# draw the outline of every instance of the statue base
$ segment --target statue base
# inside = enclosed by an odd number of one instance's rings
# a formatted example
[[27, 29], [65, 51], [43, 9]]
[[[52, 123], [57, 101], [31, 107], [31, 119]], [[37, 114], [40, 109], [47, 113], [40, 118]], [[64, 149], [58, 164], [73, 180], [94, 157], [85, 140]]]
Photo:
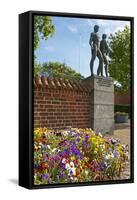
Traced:
[[91, 105], [90, 116], [91, 128], [97, 132], [113, 134], [114, 126], [114, 84], [113, 79], [109, 77], [95, 76], [91, 76], [89, 77], [88, 77], [83, 80], [83, 84], [84, 84], [88, 85], [91, 89]]

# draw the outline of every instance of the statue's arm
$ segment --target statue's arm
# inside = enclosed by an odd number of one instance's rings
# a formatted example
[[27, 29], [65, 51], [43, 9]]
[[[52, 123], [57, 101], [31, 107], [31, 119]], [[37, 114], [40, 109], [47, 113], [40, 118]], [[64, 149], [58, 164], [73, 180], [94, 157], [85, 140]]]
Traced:
[[91, 47], [93, 39], [93, 34], [91, 33], [89, 41], [89, 44]]
[[107, 43], [107, 41], [105, 46], [107, 47], [105, 47], [106, 51], [106, 55], [108, 55], [109, 51], [109, 48]]

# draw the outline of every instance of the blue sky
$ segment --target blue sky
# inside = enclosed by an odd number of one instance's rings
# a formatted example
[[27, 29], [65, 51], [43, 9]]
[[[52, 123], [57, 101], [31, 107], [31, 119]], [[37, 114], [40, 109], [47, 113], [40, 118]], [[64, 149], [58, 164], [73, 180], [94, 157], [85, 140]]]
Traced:
[[[89, 76], [90, 74], [90, 67], [89, 65], [91, 57], [91, 50], [89, 45], [89, 41], [90, 33], [93, 32], [93, 28], [96, 24], [100, 26], [99, 32], [100, 38], [103, 33], [106, 33], [108, 37], [115, 32], [123, 29], [125, 25], [131, 26], [129, 21], [110, 20], [88, 19], [87, 19], [63, 17], [52, 17], [53, 24], [55, 25], [55, 32], [53, 36], [47, 40], [40, 40], [39, 46], [35, 53], [37, 58], [37, 62], [40, 63], [52, 61], [52, 62], [57, 61], [67, 64], [69, 66], [79, 72], [85, 77]], [[94, 73], [96, 74], [98, 64], [98, 60], [97, 58], [95, 62]]]

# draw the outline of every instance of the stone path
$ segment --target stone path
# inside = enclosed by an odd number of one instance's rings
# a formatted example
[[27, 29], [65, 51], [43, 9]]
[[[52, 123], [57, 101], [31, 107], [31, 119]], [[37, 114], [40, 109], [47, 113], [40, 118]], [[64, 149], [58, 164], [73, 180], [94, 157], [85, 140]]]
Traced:
[[115, 124], [114, 137], [116, 137], [120, 139], [121, 141], [121, 143], [126, 144], [128, 144], [129, 145], [129, 149], [130, 147], [130, 122], [127, 123]]

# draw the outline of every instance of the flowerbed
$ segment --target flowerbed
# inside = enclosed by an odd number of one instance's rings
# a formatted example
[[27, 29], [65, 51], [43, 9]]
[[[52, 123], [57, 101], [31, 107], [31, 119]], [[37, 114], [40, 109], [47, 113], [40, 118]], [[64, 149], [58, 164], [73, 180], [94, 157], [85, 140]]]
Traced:
[[65, 183], [82, 182], [101, 181], [117, 179], [120, 177], [122, 171], [125, 167], [128, 160], [128, 146], [120, 143], [119, 139], [111, 138], [104, 136], [100, 134], [96, 134], [90, 129], [80, 129], [72, 128], [61, 130], [53, 130], [39, 128], [34, 130], [34, 185], [49, 184]]

